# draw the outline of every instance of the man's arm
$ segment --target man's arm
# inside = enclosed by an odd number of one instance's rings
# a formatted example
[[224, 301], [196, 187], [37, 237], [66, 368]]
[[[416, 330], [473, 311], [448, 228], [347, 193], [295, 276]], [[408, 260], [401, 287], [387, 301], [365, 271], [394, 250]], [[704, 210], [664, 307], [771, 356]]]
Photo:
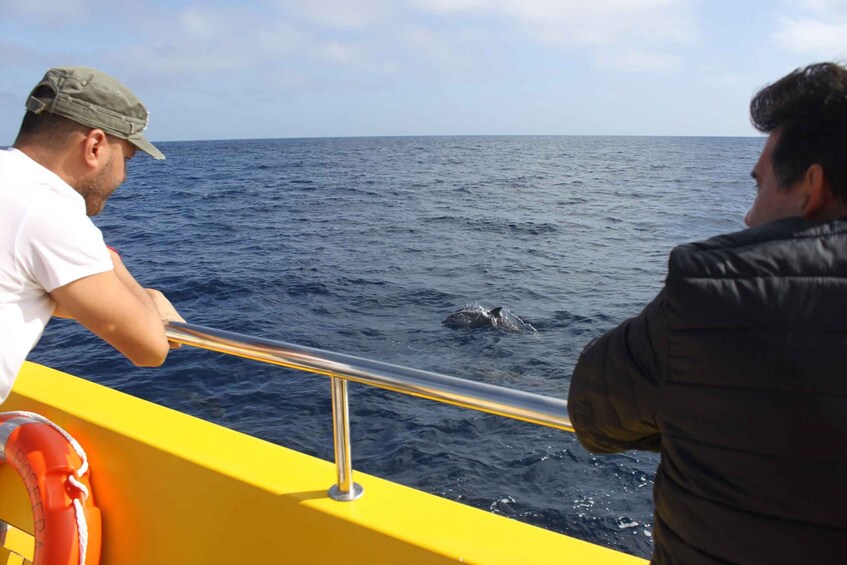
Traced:
[[568, 402], [568, 410], [580, 443], [593, 452], [615, 452], [630, 449], [659, 450], [660, 436], [656, 418], [661, 387], [666, 380], [667, 324], [665, 309], [665, 292], [663, 291], [637, 316], [628, 320], [592, 342], [583, 350], [571, 380]]
[[55, 315], [72, 318], [113, 346], [137, 366], [160, 366], [168, 354], [169, 347], [164, 330], [164, 322], [170, 320], [183, 321], [174, 308], [160, 292], [142, 288], [128, 271], [117, 254], [110, 251], [114, 270], [85, 277], [53, 290], [50, 294], [57, 303]]

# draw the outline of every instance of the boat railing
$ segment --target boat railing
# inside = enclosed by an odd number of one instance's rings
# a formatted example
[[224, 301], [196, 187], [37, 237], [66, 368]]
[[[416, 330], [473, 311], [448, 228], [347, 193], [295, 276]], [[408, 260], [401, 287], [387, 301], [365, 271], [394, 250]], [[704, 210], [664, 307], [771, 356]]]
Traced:
[[336, 500], [345, 501], [353, 500], [362, 495], [362, 487], [353, 481], [349, 425], [347, 381], [353, 382], [523, 421], [567, 431], [573, 431], [565, 400], [421, 370], [414, 369], [349, 355], [185, 323], [171, 322], [166, 327], [167, 338], [173, 342], [330, 377], [331, 384], [335, 459], [337, 470], [337, 483], [329, 489], [329, 496]]

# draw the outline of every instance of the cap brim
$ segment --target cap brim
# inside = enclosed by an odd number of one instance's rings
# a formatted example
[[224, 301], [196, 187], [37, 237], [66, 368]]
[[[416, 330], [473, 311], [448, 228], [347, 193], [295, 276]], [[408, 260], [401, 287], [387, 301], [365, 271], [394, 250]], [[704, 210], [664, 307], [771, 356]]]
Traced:
[[150, 142], [142, 136], [128, 138], [128, 140], [139, 149], [147, 153], [157, 160], [165, 160], [165, 155], [160, 151]]

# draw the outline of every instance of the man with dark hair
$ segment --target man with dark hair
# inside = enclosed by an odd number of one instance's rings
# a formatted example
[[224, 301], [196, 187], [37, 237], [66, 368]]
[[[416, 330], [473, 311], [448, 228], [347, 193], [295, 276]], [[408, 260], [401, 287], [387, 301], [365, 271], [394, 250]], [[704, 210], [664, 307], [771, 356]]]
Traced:
[[643, 312], [590, 343], [581, 355], [570, 384], [569, 411], [580, 443], [600, 454], [637, 448], [661, 452], [654, 490], [655, 563], [842, 563], [847, 546], [847, 320], [847, 116], [847, 68], [826, 62], [799, 69], [760, 91], [750, 104], [754, 126], [770, 135], [752, 173], [758, 192], [745, 221], [751, 229], [677, 247], [671, 253], [665, 287]]
[[100, 213], [110, 195], [126, 178], [126, 163], [140, 149], [158, 159], [165, 157], [142, 135], [147, 123], [147, 111], [138, 99], [121, 83], [98, 70], [80, 67], [50, 69], [26, 100], [27, 111], [13, 147], [0, 152], [0, 345], [0, 404], [6, 399], [23, 360], [36, 343], [51, 316], [72, 317], [140, 366], [160, 366], [169, 350], [163, 323], [183, 320], [160, 291], [142, 288], [124, 266], [118, 254], [106, 246], [101, 234], [88, 217]]

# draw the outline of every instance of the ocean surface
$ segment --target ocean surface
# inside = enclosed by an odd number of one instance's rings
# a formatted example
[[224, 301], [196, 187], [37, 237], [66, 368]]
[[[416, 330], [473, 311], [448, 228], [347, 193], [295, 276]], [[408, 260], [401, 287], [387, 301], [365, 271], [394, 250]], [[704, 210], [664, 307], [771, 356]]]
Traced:
[[[161, 163], [140, 155], [129, 163], [129, 177], [95, 221], [141, 283], [164, 291], [189, 322], [369, 358], [566, 399], [572, 369], [584, 344], [640, 311], [662, 287], [669, 250], [675, 245], [743, 228], [743, 217], [755, 194], [749, 174], [763, 144], [762, 138], [608, 137], [391, 137], [256, 140], [160, 143], [168, 159]], [[652, 552], [652, 486], [658, 455], [641, 452], [596, 457], [583, 449], [572, 434], [350, 384], [353, 468], [484, 509], [645, 557]], [[183, 346], [160, 369], [138, 369], [71, 321], [52, 321], [30, 359], [326, 460], [333, 460], [329, 380]], [[445, 327], [441, 320], [467, 305], [506, 308], [537, 329], [536, 333]]]

